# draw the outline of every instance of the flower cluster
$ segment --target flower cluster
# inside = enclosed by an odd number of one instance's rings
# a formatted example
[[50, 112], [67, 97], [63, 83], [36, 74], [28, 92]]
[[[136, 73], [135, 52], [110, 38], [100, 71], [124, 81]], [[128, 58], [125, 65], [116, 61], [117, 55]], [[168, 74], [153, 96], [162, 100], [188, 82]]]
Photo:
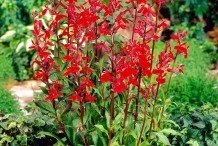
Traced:
[[[84, 116], [84, 107], [86, 102], [95, 102], [101, 100], [94, 92], [94, 88], [102, 87], [102, 91], [101, 96], [105, 96], [103, 88], [105, 84], [110, 91], [111, 107], [111, 121], [113, 121], [114, 115], [114, 99], [124, 93], [127, 93], [126, 102], [131, 95], [136, 100], [136, 104], [141, 97], [147, 100], [151, 99], [153, 96], [156, 101], [158, 91], [161, 86], [166, 83], [167, 74], [179, 72], [183, 73], [182, 69], [183, 65], [174, 66], [177, 55], [183, 54], [186, 59], [188, 52], [188, 46], [183, 40], [188, 31], [182, 32], [178, 32], [170, 37], [178, 43], [172, 47], [170, 42], [166, 42], [166, 47], [160, 52], [158, 56], [155, 55], [155, 44], [161, 39], [160, 32], [169, 27], [168, 20], [159, 19], [158, 14], [161, 5], [166, 4], [166, 0], [152, 0], [157, 6], [157, 12], [147, 0], [128, 0], [124, 3], [119, 0], [109, 0], [108, 6], [96, 0], [85, 0], [82, 4], [75, 0], [59, 0], [58, 3], [52, 0], [50, 5], [46, 5], [40, 17], [46, 15], [52, 15], [46, 30], [43, 24], [42, 19], [38, 19], [38, 13], [33, 13], [34, 27], [33, 34], [35, 38], [30, 48], [36, 49], [38, 55], [35, 59], [34, 63], [38, 65], [36, 78], [41, 80], [47, 85], [48, 93], [46, 99], [54, 103], [55, 100], [64, 99], [69, 102], [79, 102], [81, 116]], [[137, 119], [138, 109], [138, 105], [136, 105], [135, 121]], [[123, 36], [122, 31], [126, 30], [128, 34]], [[109, 139], [111, 139], [112, 131], [110, 131]]]

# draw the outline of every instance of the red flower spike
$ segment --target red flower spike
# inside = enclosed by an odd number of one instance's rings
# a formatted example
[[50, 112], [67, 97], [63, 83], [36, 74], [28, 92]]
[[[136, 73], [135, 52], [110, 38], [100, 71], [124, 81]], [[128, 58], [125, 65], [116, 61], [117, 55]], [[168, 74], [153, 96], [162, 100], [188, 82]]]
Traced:
[[54, 44], [53, 43], [48, 41], [48, 42], [45, 43], [50, 46], [54, 46]]
[[157, 74], [157, 75], [165, 73], [164, 72], [164, 71], [160, 69], [154, 69], [152, 72], [152, 74]]
[[166, 29], [169, 27], [166, 22], [167, 21], [162, 21], [158, 26], [158, 28], [159, 28], [163, 27], [161, 28]]

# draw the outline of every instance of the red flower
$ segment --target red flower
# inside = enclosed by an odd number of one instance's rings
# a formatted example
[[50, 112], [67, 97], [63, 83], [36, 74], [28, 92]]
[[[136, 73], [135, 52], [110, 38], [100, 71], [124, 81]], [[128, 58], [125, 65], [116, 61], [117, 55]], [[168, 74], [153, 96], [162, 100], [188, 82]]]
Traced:
[[100, 80], [102, 83], [107, 82], [111, 82], [112, 81], [112, 77], [108, 71], [106, 71], [102, 76], [101, 74]]
[[94, 87], [94, 84], [90, 81], [88, 77], [86, 77], [86, 78], [83, 82], [81, 86], [84, 87]]
[[76, 66], [72, 66], [68, 68], [67, 67], [67, 71], [64, 73], [64, 76], [68, 76], [70, 74], [75, 75], [75, 71], [76, 72], [80, 70], [79, 66], [74, 65]]
[[46, 100], [54, 101], [53, 100], [58, 98], [59, 96], [63, 95], [62, 92], [58, 91], [60, 87], [61, 88], [64, 86], [61, 84], [59, 84], [56, 80], [53, 84], [53, 88], [49, 89], [48, 92], [49, 94], [46, 98]]
[[93, 71], [90, 67], [86, 66], [81, 70], [82, 73], [86, 73], [89, 74], [93, 72]]
[[164, 84], [166, 81], [167, 80], [163, 77], [157, 77], [156, 80], [159, 84]]
[[89, 94], [86, 94], [85, 98], [83, 99], [86, 101], [90, 101], [92, 103], [96, 101], [97, 99]]
[[82, 101], [82, 97], [77, 94], [71, 96], [69, 96], [68, 99], [74, 102], [77, 101]]
[[116, 81], [114, 84], [113, 92], [114, 91], [116, 93], [122, 94], [123, 91], [127, 89], [127, 88], [123, 81], [121, 79], [120, 81]]
[[184, 58], [187, 58], [188, 55], [187, 48], [180, 46], [175, 46], [174, 49], [177, 50], [178, 55], [179, 54], [183, 53], [184, 54]]

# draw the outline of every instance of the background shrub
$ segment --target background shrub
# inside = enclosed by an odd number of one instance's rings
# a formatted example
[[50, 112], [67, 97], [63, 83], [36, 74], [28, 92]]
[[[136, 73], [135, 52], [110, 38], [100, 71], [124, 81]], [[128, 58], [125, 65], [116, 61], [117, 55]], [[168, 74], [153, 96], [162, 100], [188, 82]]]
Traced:
[[7, 114], [16, 113], [14, 114], [19, 114], [20, 112], [19, 106], [16, 100], [14, 99], [16, 98], [11, 95], [11, 92], [8, 91], [2, 87], [0, 87], [0, 110], [4, 115]]
[[[189, 45], [190, 43], [189, 56], [184, 62], [185, 66], [184, 69], [185, 75], [179, 74], [174, 79], [173, 77], [169, 92], [169, 96], [173, 96], [173, 101], [175, 101], [180, 104], [185, 103], [183, 104], [188, 104], [193, 106], [197, 106], [201, 105], [206, 102], [210, 102], [211, 103], [215, 106], [216, 105], [218, 101], [217, 97], [218, 95], [218, 91], [216, 87], [216, 80], [211, 77], [208, 72], [208, 69], [210, 65], [210, 59], [208, 54], [204, 53], [203, 47], [200, 47], [195, 39], [192, 39], [188, 41]], [[178, 62], [182, 59], [179, 55]]]
[[11, 59], [3, 55], [0, 55], [0, 85], [4, 84], [9, 81], [14, 79], [15, 78], [15, 74], [12, 66], [12, 62]]
[[8, 58], [2, 55], [0, 55], [0, 110], [3, 114], [16, 113], [20, 113], [19, 108], [19, 106], [17, 102], [13, 96], [12, 97], [11, 92], [7, 91], [3, 86], [7, 84], [12, 81], [15, 77], [15, 74], [12, 65], [12, 61]]
[[[188, 41], [186, 42], [190, 45], [190, 49], [188, 51], [188, 58], [184, 60], [182, 56], [178, 56], [176, 63], [177, 62], [181, 62], [183, 59], [183, 64], [185, 64], [184, 68], [184, 75], [182, 74], [177, 74], [173, 76], [169, 90], [169, 92], [168, 97], [172, 96], [172, 101], [177, 102], [175, 103], [179, 105], [183, 104], [196, 107], [200, 106], [207, 102], [210, 102], [214, 107], [216, 106], [218, 102], [218, 97], [217, 99], [218, 94], [217, 83], [216, 79], [212, 78], [209, 73], [209, 68], [211, 64], [211, 54], [206, 53], [205, 49], [209, 48], [208, 47], [209, 39], [204, 41], [208, 43], [202, 44], [200, 45], [198, 40], [188, 36]], [[156, 54], [164, 45], [164, 43], [157, 43], [157, 47]], [[162, 95], [160, 95], [160, 98], [162, 98]]]

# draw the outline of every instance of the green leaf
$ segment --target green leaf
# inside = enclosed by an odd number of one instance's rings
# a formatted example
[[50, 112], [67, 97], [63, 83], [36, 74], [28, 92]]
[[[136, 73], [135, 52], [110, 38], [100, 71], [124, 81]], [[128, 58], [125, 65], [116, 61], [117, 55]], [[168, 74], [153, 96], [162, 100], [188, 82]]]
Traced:
[[8, 127], [8, 129], [15, 128], [17, 124], [15, 123], [17, 122], [11, 122]]
[[175, 122], [171, 120], [163, 120], [163, 122], [170, 123], [174, 125], [175, 126], [180, 129], [180, 126]]
[[163, 133], [159, 132], [155, 132], [154, 134], [160, 139], [157, 139], [163, 143], [163, 144], [167, 145], [171, 145], [168, 139]]
[[66, 146], [66, 145], [59, 137], [54, 134], [50, 132], [44, 132], [42, 131], [37, 134], [45, 135], [55, 138], [62, 146]]
[[212, 125], [212, 129], [215, 129], [216, 125], [218, 124], [216, 120], [210, 120], [210, 122]]
[[102, 96], [101, 92], [100, 94], [100, 89], [97, 88], [93, 88], [96, 94], [97, 93], [101, 98]]
[[183, 119], [184, 124], [183, 127], [190, 127], [188, 126], [192, 124], [192, 119], [188, 116], [184, 116]]
[[26, 51], [30, 51], [29, 47], [32, 46], [32, 38], [30, 38], [26, 40]]
[[150, 146], [150, 145], [147, 140], [146, 140], [142, 142], [139, 146]]
[[118, 142], [114, 142], [110, 145], [113, 146], [120, 146]]
[[119, 130], [118, 132], [115, 132], [115, 136], [112, 138], [111, 142], [113, 143], [117, 141], [122, 140], [122, 138], [123, 130]]
[[102, 132], [106, 134], [108, 137], [108, 131], [101, 125], [93, 125]]
[[113, 122], [113, 128], [117, 128], [118, 129], [122, 127], [119, 126], [121, 122], [123, 117], [123, 113], [122, 112], [118, 114], [115, 118]]
[[186, 144], [190, 144], [192, 146], [199, 146], [199, 143], [198, 142], [193, 140], [188, 140], [190, 141], [186, 142]]
[[40, 86], [40, 88], [44, 94], [48, 95], [48, 89], [45, 87]]
[[199, 122], [192, 124], [192, 125], [201, 129], [205, 128], [205, 123], [203, 121], [199, 121]]
[[16, 32], [15, 30], [11, 30], [7, 31], [4, 35], [0, 37], [0, 42], [7, 42], [11, 40], [14, 36]]
[[218, 133], [218, 128], [214, 131]]
[[45, 125], [45, 121], [39, 118], [35, 118], [37, 119], [34, 119], [34, 123], [36, 127], [37, 126], [40, 127]]
[[105, 113], [107, 128], [111, 127], [110, 126], [110, 123], [109, 125], [110, 121], [110, 116], [108, 112], [106, 110]]
[[94, 134], [91, 134], [93, 142], [94, 142], [94, 145], [97, 145], [98, 143], [98, 137], [99, 139], [98, 135]]
[[35, 104], [40, 108], [54, 115], [55, 115], [55, 112], [52, 106], [51, 102], [47, 101], [39, 100], [38, 101], [34, 101]]
[[23, 134], [25, 135], [20, 135], [17, 137], [20, 142], [21, 145], [27, 145], [27, 135]]
[[174, 130], [169, 128], [170, 129], [164, 129], [159, 132], [161, 132], [168, 135], [170, 134], [174, 135], [178, 135], [179, 133], [178, 132]]

